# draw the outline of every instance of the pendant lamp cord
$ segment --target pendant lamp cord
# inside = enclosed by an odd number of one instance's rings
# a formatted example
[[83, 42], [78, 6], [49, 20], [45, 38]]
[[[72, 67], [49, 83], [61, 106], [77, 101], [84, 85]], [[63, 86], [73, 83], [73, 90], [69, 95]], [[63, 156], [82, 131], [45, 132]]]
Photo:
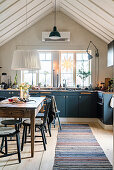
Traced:
[[26, 1], [26, 28], [27, 26], [27, 0]]
[[56, 0], [55, 1], [55, 11], [54, 22], [54, 26], [56, 26]]

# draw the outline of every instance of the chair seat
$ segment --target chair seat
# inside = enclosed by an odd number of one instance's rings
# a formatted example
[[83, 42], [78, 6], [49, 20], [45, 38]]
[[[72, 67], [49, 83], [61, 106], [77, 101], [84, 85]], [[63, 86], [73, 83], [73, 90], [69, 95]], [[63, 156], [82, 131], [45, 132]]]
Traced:
[[36, 116], [36, 118], [43, 118], [44, 117], [44, 113], [38, 113]]
[[[35, 125], [38, 126], [42, 125], [43, 124], [43, 120], [36, 118], [35, 121]], [[31, 126], [30, 125], [30, 119], [26, 119], [28, 120], [24, 120], [23, 123], [25, 125]]]
[[1, 121], [1, 124], [6, 125], [16, 125], [19, 124], [17, 125], [21, 124], [21, 121], [20, 120], [16, 120], [12, 119], [14, 120], [10, 119], [5, 120]]
[[5, 136], [10, 135], [15, 133], [17, 131], [12, 127], [0, 127], [0, 136]]

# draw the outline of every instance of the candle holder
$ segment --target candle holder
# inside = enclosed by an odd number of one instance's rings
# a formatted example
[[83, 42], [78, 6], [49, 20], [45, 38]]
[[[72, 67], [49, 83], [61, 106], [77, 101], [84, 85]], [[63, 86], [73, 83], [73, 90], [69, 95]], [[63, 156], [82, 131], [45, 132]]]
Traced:
[[28, 99], [29, 97], [29, 88], [30, 86], [26, 83], [22, 83], [20, 86], [20, 99], [24, 100], [22, 99]]
[[57, 72], [57, 88], [58, 86], [59, 76]]

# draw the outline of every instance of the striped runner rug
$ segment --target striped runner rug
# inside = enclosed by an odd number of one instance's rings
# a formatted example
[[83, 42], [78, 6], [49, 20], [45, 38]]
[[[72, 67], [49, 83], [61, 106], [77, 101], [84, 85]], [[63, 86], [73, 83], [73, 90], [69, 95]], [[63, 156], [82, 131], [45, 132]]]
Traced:
[[57, 143], [55, 151], [55, 158], [54, 163], [53, 170], [112, 170], [112, 166], [106, 156], [104, 152], [95, 138], [88, 124], [62, 124], [62, 130], [58, 132]]

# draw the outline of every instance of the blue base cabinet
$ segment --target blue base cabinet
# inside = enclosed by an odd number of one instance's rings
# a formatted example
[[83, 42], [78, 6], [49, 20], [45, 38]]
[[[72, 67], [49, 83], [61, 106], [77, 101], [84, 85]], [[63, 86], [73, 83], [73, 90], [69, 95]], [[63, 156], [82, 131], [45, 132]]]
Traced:
[[65, 96], [60, 95], [62, 96], [56, 95], [55, 96], [56, 103], [57, 105], [57, 109], [60, 110], [60, 117], [66, 117], [65, 106]]
[[93, 118], [97, 117], [97, 94], [93, 93], [95, 94], [80, 94], [79, 97], [79, 117]]
[[71, 95], [67, 96], [66, 97], [66, 117], [79, 117], [78, 112], [78, 95], [69, 96]]
[[97, 117], [105, 124], [108, 125], [112, 125], [113, 123], [113, 110], [110, 106], [110, 102], [113, 94], [106, 94], [102, 92], [98, 92], [98, 96], [97, 107], [97, 115], [98, 113]]

